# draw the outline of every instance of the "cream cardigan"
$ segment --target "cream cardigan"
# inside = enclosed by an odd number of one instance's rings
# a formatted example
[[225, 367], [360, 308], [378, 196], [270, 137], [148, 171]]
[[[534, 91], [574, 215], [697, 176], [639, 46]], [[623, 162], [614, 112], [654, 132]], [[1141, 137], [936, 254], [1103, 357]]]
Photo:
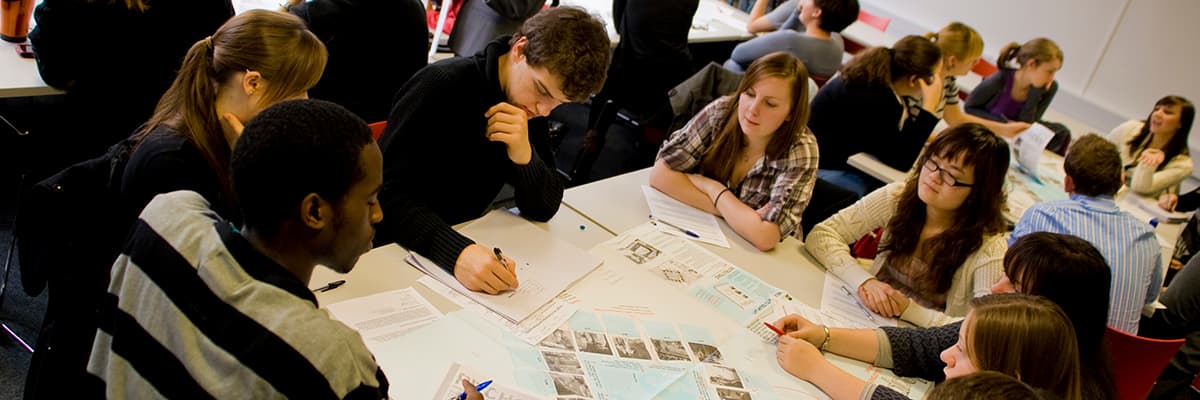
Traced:
[[[905, 183], [897, 182], [878, 189], [814, 227], [807, 237], [805, 247], [826, 269], [856, 289], [871, 278], [881, 269], [886, 252], [880, 252], [868, 270], [852, 256], [848, 245], [876, 228], [885, 227], [896, 212], [896, 208]], [[979, 249], [969, 256], [953, 275], [952, 283], [946, 294], [946, 309], [941, 311], [924, 307], [912, 301], [900, 318], [918, 326], [926, 327], [942, 325], [964, 317], [968, 310], [972, 298], [990, 294], [991, 287], [1003, 276], [1002, 260], [1008, 246], [1003, 233], [984, 238]]]
[[[1192, 173], [1193, 167], [1192, 161], [1187, 154], [1180, 154], [1167, 161], [1166, 165], [1160, 169], [1152, 168], [1138, 164], [1134, 169], [1132, 176], [1127, 176], [1127, 185], [1136, 193], [1140, 195], [1155, 198], [1164, 193], [1178, 193], [1178, 185]], [[1127, 143], [1142, 129], [1144, 122], [1137, 120], [1131, 120], [1119, 125], [1110, 132], [1107, 139], [1117, 145], [1120, 152], [1123, 166], [1135, 163], [1141, 152], [1133, 153]]]

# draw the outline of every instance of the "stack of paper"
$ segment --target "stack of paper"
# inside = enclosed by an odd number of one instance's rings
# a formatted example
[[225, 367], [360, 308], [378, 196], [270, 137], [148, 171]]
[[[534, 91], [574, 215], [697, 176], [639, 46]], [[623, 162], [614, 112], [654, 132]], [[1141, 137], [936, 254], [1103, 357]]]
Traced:
[[657, 224], [660, 230], [669, 234], [729, 248], [730, 245], [715, 216], [678, 201], [659, 191], [648, 186], [643, 186], [643, 192], [651, 212], [651, 218], [664, 223]]
[[520, 217], [503, 210], [495, 210], [460, 231], [464, 235], [474, 240], [480, 245], [499, 248], [505, 256], [515, 261], [519, 285], [517, 289], [493, 295], [468, 290], [451, 274], [428, 259], [414, 252], [407, 258], [408, 262], [435, 279], [511, 321], [515, 323], [522, 321], [560, 294], [569, 286], [600, 265], [601, 259], [565, 242], [559, 240]]

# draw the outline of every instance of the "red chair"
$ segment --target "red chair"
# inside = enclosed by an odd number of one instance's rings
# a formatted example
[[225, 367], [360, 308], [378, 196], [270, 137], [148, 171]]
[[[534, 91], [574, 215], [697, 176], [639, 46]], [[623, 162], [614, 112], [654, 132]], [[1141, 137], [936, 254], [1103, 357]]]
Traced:
[[[890, 24], [890, 18], [882, 17], [860, 10], [860, 12], [857, 20], [874, 28], [882, 32], [884, 32]], [[844, 45], [844, 49], [847, 53], [856, 54], [869, 47], [872, 47], [853, 41], [843, 35]]]
[[818, 89], [824, 86], [832, 77], [815, 75], [810, 75], [810, 77], [814, 82], [817, 85]]
[[1117, 399], [1145, 399], [1159, 376], [1168, 363], [1185, 341], [1184, 339], [1163, 340], [1134, 336], [1107, 326], [1105, 336], [1114, 376]]
[[372, 123], [368, 125], [375, 140], [378, 141], [387, 125], [387, 121], [380, 121], [378, 122]]
[[972, 69], [971, 71], [985, 78], [993, 74], [998, 71], [998, 67], [990, 62], [980, 59]]
[[890, 23], [890, 18], [883, 17], [872, 14], [861, 9], [857, 19], [881, 31], [886, 31]]

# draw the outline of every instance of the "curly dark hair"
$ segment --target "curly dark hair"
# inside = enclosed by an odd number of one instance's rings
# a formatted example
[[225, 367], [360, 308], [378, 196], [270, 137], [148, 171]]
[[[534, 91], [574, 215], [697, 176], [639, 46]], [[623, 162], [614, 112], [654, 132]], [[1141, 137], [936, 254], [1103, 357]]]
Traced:
[[510, 39], [510, 47], [522, 38], [528, 39], [524, 49], [529, 66], [545, 68], [551, 73], [563, 77], [563, 92], [571, 101], [583, 101], [600, 90], [605, 81], [611, 55], [611, 46], [603, 22], [580, 8], [562, 6], [544, 9], [527, 20]]
[[292, 100], [276, 104], [261, 112], [248, 123], [233, 149], [230, 175], [233, 189], [243, 215], [246, 226], [268, 235], [275, 235], [287, 217], [293, 216], [304, 197], [311, 193], [316, 193], [325, 199], [336, 204], [342, 200], [353, 185], [366, 176], [359, 162], [363, 148], [374, 141], [367, 124], [350, 111], [334, 103], [318, 100]]

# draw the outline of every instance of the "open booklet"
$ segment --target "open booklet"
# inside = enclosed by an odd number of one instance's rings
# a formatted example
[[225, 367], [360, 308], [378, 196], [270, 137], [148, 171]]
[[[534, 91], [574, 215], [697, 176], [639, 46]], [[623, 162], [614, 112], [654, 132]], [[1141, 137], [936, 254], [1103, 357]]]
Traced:
[[436, 265], [433, 261], [414, 252], [410, 253], [407, 261], [428, 275], [516, 324], [520, 322], [560, 294], [568, 287], [600, 265], [601, 259], [555, 237], [518, 216], [503, 210], [495, 210], [459, 231], [464, 235], [474, 240], [481, 245], [499, 248], [505, 256], [515, 261], [519, 288], [494, 295], [470, 291], [450, 273]]

